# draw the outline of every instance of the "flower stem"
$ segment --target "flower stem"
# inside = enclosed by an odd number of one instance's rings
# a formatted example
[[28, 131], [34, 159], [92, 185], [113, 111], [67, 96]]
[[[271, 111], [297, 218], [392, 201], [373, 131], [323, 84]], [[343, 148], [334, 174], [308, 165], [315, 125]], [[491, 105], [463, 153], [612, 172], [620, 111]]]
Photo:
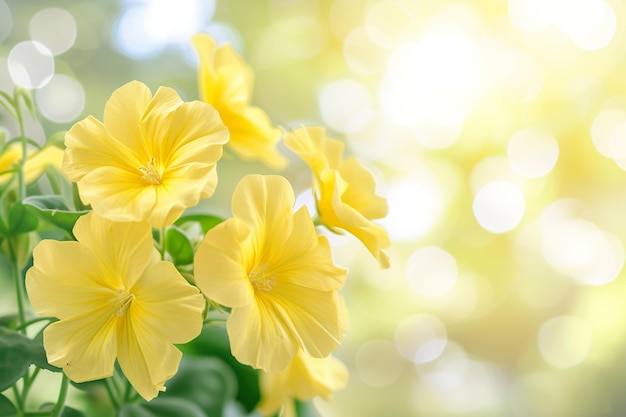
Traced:
[[67, 396], [69, 384], [69, 378], [64, 374], [63, 374], [61, 386], [57, 402], [51, 412], [50, 417], [59, 417], [64, 407]]
[[11, 260], [13, 276], [16, 289], [16, 293], [18, 312], [18, 320], [16, 328], [25, 334], [25, 321], [24, 301], [23, 286], [20, 268], [18, 262], [17, 255], [15, 251], [13, 239], [9, 238], [9, 249]]
[[119, 410], [120, 406], [115, 394], [114, 395], [113, 389], [111, 386], [111, 378], [107, 378], [104, 380], [106, 389], [108, 393], [110, 399], [116, 411]]
[[35, 324], [42, 321], [48, 321], [52, 322], [57, 320], [55, 317], [47, 316], [43, 317], [38, 317], [34, 319], [24, 322], [20, 325], [16, 327], [16, 330], [20, 331], [27, 328], [33, 324]]

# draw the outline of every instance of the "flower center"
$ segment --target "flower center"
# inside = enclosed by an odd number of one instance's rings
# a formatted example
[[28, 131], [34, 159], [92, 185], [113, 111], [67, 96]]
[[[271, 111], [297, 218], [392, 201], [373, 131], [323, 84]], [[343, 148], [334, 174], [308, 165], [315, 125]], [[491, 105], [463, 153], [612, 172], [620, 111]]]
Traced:
[[124, 316], [125, 313], [128, 308], [134, 299], [135, 298], [134, 294], [130, 293], [125, 293], [127, 294], [121, 294], [117, 301], [120, 303], [118, 308], [116, 311], [116, 315], [120, 317]]
[[142, 179], [146, 180], [149, 184], [156, 185], [162, 184], [162, 179], [156, 166], [156, 158], [153, 156], [148, 163], [147, 166], [142, 166], [138, 168], [143, 174]]
[[276, 274], [271, 272], [267, 272], [268, 264], [263, 264], [260, 268], [256, 268], [251, 271], [248, 275], [251, 284], [255, 291], [263, 291], [268, 292], [273, 289], [276, 283]]

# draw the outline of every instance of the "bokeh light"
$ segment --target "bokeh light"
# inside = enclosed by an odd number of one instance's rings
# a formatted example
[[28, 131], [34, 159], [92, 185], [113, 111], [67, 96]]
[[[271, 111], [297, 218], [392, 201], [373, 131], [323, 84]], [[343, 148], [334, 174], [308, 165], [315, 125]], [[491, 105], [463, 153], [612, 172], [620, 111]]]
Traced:
[[31, 19], [29, 23], [29, 32], [32, 40], [37, 41], [46, 46], [50, 51], [55, 56], [63, 53], [71, 48], [75, 42], [77, 30], [75, 18], [67, 10], [60, 8], [48, 8], [37, 12]]
[[35, 89], [43, 87], [52, 77], [55, 67], [53, 55], [47, 47], [41, 43], [36, 41], [23, 41], [12, 48], [8, 56], [8, 63], [9, 73], [13, 82], [17, 85], [29, 89]]
[[5, 0], [0, 0], [0, 43], [8, 36], [12, 29], [13, 24], [13, 20], [11, 12]]
[[574, 316], [559, 316], [549, 320], [542, 325], [538, 335], [538, 344], [541, 355], [547, 363], [556, 368], [568, 368], [579, 364], [584, 361], [588, 354], [593, 341], [593, 335], [588, 325], [582, 320]]
[[519, 187], [510, 182], [501, 180], [488, 183], [478, 190], [474, 199], [473, 206], [473, 211], [477, 221], [485, 229], [494, 233], [502, 233], [507, 232], [515, 228], [521, 220], [525, 212], [526, 205], [524, 197]]
[[82, 85], [75, 78], [60, 74], [55, 74], [45, 86], [36, 91], [36, 100], [42, 115], [49, 120], [58, 123], [66, 123], [75, 120], [85, 108], [85, 93]]

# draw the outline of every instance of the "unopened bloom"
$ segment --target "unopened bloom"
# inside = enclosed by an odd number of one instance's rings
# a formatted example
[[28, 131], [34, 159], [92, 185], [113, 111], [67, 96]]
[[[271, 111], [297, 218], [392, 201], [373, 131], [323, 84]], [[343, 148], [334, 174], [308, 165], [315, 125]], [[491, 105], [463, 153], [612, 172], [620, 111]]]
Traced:
[[389, 258], [383, 249], [390, 246], [388, 232], [381, 226], [371, 221], [387, 216], [387, 200], [375, 194], [376, 183], [372, 174], [354, 158], [343, 159], [344, 144], [338, 140], [327, 137], [323, 127], [302, 127], [286, 134], [284, 141], [287, 146], [301, 157], [312, 170], [314, 179], [313, 187], [320, 219], [332, 231], [339, 229], [349, 232], [361, 241], [378, 261], [382, 268], [389, 268]]
[[348, 378], [348, 371], [345, 365], [332, 355], [325, 358], [312, 358], [300, 350], [284, 370], [273, 373], [262, 373], [260, 381], [261, 401], [257, 407], [263, 416], [272, 416], [282, 409], [281, 417], [295, 417], [296, 413], [294, 405], [294, 399], [305, 401], [320, 397], [326, 400], [331, 400], [334, 392], [342, 389], [346, 386]]
[[206, 103], [198, 101], [184, 103], [172, 88], [160, 87], [154, 96], [145, 85], [137, 81], [133, 81], [116, 90], [106, 104], [103, 123], [91, 116], [75, 124], [65, 136], [66, 149], [62, 169], [68, 178], [77, 183], [81, 199], [86, 204], [90, 204], [95, 212], [114, 221], [148, 221], [153, 227], [162, 227], [172, 224], [186, 208], [194, 206], [202, 199], [212, 195], [217, 184], [216, 164], [222, 153], [222, 145], [228, 141], [228, 132], [215, 109]]
[[61, 368], [72, 381], [79, 382], [101, 379], [113, 375], [116, 357], [123, 372], [136, 390], [145, 400], [150, 400], [163, 390], [165, 381], [176, 373], [182, 354], [173, 344], [188, 342], [200, 333], [203, 321], [204, 297], [180, 275], [172, 263], [153, 259], [153, 244], [150, 224], [146, 223], [119, 223], [109, 221], [91, 212], [78, 219], [73, 231], [78, 241], [42, 240], [34, 250], [34, 265], [26, 274], [26, 286], [31, 303], [38, 314], [57, 317], [59, 321], [51, 324], [44, 331], [44, 346], [49, 363]]
[[317, 235], [311, 218], [305, 206], [293, 213], [294, 195], [289, 182], [281, 176], [250, 175], [241, 180], [233, 193], [232, 210], [234, 217], [223, 222], [209, 231], [197, 250], [195, 258], [195, 281], [207, 298], [232, 309], [226, 325], [233, 355], [242, 363], [268, 371], [278, 371], [284, 368], [300, 348], [313, 357], [324, 357], [338, 347], [347, 323], [345, 307], [338, 293], [346, 277], [346, 271], [334, 265], [327, 238]]
[[[27, 159], [24, 166], [24, 180], [26, 184], [30, 184], [39, 178], [47, 166], [52, 166], [60, 169], [63, 156], [63, 150], [54, 146], [47, 146], [41, 149], [31, 150], [27, 153]], [[22, 145], [17, 143], [6, 148], [0, 155], [0, 178], [0, 184], [6, 183], [15, 174], [7, 171], [12, 170], [15, 166], [19, 164], [22, 157]]]
[[275, 169], [283, 169], [286, 165], [286, 159], [276, 150], [276, 145], [280, 138], [280, 130], [274, 127], [266, 113], [261, 109], [250, 105], [253, 88], [253, 71], [229, 44], [217, 47], [215, 40], [207, 34], [200, 33], [192, 36], [192, 43], [199, 57], [198, 83], [201, 99], [212, 105], [218, 110], [223, 121], [230, 131], [231, 137], [228, 146], [240, 156], [246, 159], [256, 159]]

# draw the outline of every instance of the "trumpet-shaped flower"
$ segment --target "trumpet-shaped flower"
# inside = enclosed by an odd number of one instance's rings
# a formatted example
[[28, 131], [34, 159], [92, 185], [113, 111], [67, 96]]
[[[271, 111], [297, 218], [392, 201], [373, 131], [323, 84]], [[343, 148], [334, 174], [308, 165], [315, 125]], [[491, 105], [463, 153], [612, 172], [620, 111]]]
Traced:
[[137, 81], [133, 81], [116, 90], [106, 104], [103, 123], [91, 116], [75, 124], [65, 136], [66, 149], [62, 169], [70, 180], [77, 182], [81, 198], [85, 204], [91, 204], [95, 212], [114, 221], [148, 221], [153, 227], [162, 227], [172, 224], [186, 208], [196, 205], [199, 200], [213, 195], [217, 181], [215, 166], [222, 153], [222, 145], [228, 141], [228, 132], [215, 109], [206, 103], [198, 101], [184, 103], [172, 88], [160, 87], [154, 96], [145, 85]]
[[[60, 169], [64, 151], [54, 146], [47, 146], [41, 149], [32, 150], [27, 153], [27, 159], [24, 166], [24, 180], [26, 184], [32, 183], [39, 178], [47, 166], [53, 166]], [[19, 164], [23, 153], [21, 144], [14, 144], [5, 149], [0, 156], [0, 184], [4, 184], [10, 180], [14, 175], [11, 171], [15, 166]]]
[[389, 268], [389, 258], [383, 249], [391, 245], [386, 229], [370, 221], [387, 216], [387, 201], [374, 193], [376, 185], [372, 174], [354, 158], [343, 159], [344, 144], [340, 141], [327, 137], [323, 127], [302, 127], [286, 134], [284, 141], [287, 146], [301, 157], [311, 168], [314, 178], [314, 190], [319, 218], [331, 230], [341, 229], [350, 233], [360, 240], [377, 260], [382, 268]]
[[284, 370], [273, 373], [262, 373], [260, 382], [261, 394], [261, 401], [257, 407], [263, 416], [275, 415], [278, 411], [282, 410], [281, 417], [296, 417], [296, 413], [293, 400], [307, 401], [319, 396], [327, 400], [331, 400], [334, 392], [344, 388], [348, 379], [348, 370], [341, 361], [332, 356], [324, 358], [312, 358], [300, 350]]
[[338, 293], [346, 277], [346, 271], [334, 265], [327, 238], [316, 235], [314, 225], [305, 206], [293, 213], [294, 195], [289, 182], [281, 176], [249, 175], [240, 182], [233, 193], [232, 209], [234, 217], [223, 222], [209, 231], [197, 250], [195, 258], [195, 282], [208, 298], [232, 309], [226, 325], [232, 353], [240, 362], [268, 371], [278, 371], [286, 367], [299, 348], [315, 357], [325, 357], [338, 346], [347, 322], [345, 307]]
[[276, 145], [280, 138], [280, 130], [273, 127], [269, 118], [262, 109], [250, 105], [253, 86], [253, 71], [243, 60], [229, 44], [217, 47], [215, 39], [206, 34], [201, 33], [192, 36], [192, 43], [199, 57], [198, 81], [201, 98], [215, 107], [219, 112], [231, 135], [229, 147], [240, 156], [246, 159], [256, 159], [275, 169], [283, 169], [286, 165], [286, 160], [276, 149]]
[[153, 399], [164, 386], [165, 381], [176, 373], [182, 354], [173, 344], [188, 342], [201, 332], [205, 302], [204, 297], [179, 274], [173, 264], [153, 258], [153, 246], [151, 228], [147, 222], [135, 223], [119, 223], [110, 221], [90, 212], [77, 220], [73, 231], [78, 241], [66, 241], [42, 240], [34, 250], [34, 265], [26, 274], [26, 286], [31, 303], [38, 314], [54, 316], [60, 320], [44, 329], [44, 345], [49, 363], [63, 369], [67, 376], [76, 383], [112, 376], [116, 357], [123, 372], [140, 395], [147, 400]]

